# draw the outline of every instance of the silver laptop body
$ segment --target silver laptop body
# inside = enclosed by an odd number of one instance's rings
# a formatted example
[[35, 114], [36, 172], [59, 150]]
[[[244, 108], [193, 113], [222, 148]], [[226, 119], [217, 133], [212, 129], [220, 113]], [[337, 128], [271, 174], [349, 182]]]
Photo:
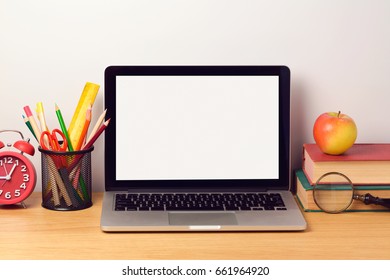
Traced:
[[[110, 124], [105, 131], [105, 189], [101, 219], [101, 230], [108, 232], [157, 231], [297, 231], [306, 229], [306, 223], [291, 191], [290, 140], [290, 70], [285, 66], [109, 66], [105, 71], [105, 105]], [[278, 203], [270, 207], [257, 204], [259, 197]], [[176, 202], [177, 198], [184, 199], [184, 202]], [[136, 204], [132, 199], [143, 200]]]

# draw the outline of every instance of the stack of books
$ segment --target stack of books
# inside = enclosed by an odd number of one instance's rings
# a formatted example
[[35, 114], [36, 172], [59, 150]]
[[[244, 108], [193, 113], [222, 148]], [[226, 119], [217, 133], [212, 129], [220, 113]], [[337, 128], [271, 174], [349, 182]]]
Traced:
[[[320, 211], [313, 198], [313, 187], [321, 176], [329, 172], [339, 172], [347, 176], [352, 182], [355, 188], [355, 194], [363, 195], [367, 193], [383, 198], [390, 198], [390, 144], [355, 144], [345, 153], [341, 155], [328, 155], [323, 153], [316, 144], [303, 144], [303, 151], [302, 169], [296, 171], [296, 183], [297, 197], [301, 205], [305, 211]], [[357, 211], [381, 211], [389, 209], [379, 205], [365, 205], [363, 202], [354, 200], [348, 210]]]

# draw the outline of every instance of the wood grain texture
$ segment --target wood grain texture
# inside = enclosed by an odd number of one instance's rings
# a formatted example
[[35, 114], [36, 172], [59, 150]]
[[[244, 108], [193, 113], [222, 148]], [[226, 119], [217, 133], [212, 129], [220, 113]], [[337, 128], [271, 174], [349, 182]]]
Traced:
[[0, 207], [0, 259], [88, 259], [92, 260], [107, 259], [123, 260], [140, 259], [158, 259], [162, 260], [179, 259], [212, 260], [279, 259], [285, 260], [292, 259], [390, 259], [390, 213], [347, 213], [334, 215], [322, 213], [304, 213], [309, 228], [303, 232], [247, 232], [163, 233], [105, 233], [100, 230], [100, 222], [102, 193], [93, 193], [93, 205], [90, 209], [70, 212], [63, 212], [48, 210], [41, 207], [41, 193], [34, 193], [26, 201], [27, 209], [10, 207]]

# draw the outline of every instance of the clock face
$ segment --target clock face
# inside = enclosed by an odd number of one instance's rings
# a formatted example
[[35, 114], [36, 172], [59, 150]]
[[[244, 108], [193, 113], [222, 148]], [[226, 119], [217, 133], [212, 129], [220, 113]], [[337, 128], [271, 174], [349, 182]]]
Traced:
[[36, 179], [36, 172], [34, 167], [30, 161], [24, 156], [20, 153], [10, 151], [0, 153], [0, 204], [13, 204], [21, 202], [27, 198], [31, 194], [35, 187]]

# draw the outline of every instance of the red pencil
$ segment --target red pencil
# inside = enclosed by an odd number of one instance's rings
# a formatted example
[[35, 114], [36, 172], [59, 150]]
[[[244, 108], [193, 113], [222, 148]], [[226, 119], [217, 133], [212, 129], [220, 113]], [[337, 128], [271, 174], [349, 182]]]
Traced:
[[100, 128], [98, 129], [94, 135], [90, 140], [82, 149], [85, 150], [90, 148], [106, 128], [108, 125], [110, 121], [110, 119], [108, 119], [108, 120], [104, 122]]

